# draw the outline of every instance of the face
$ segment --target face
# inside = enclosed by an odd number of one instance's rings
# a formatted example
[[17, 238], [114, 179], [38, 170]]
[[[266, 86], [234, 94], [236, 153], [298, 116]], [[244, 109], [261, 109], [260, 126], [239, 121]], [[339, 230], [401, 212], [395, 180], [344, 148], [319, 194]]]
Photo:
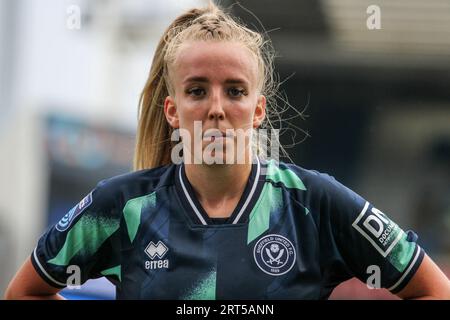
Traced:
[[[190, 147], [183, 152], [190, 152], [193, 158], [198, 159], [199, 146], [194, 150], [195, 133], [200, 134], [202, 155], [210, 154], [216, 158], [225, 158], [227, 152], [231, 154], [231, 146], [235, 156], [241, 152], [249, 153], [249, 136], [245, 135], [245, 143], [241, 144], [242, 132], [248, 133], [253, 129], [259, 127], [265, 116], [266, 99], [260, 93], [258, 86], [259, 73], [256, 59], [249, 50], [240, 44], [231, 42], [212, 42], [197, 41], [184, 44], [178, 51], [175, 62], [169, 68], [169, 75], [172, 86], [174, 92], [165, 99], [164, 108], [166, 119], [172, 127], [181, 129], [184, 144]], [[191, 135], [190, 143], [186, 143], [183, 133]], [[216, 148], [219, 144], [225, 147]]]

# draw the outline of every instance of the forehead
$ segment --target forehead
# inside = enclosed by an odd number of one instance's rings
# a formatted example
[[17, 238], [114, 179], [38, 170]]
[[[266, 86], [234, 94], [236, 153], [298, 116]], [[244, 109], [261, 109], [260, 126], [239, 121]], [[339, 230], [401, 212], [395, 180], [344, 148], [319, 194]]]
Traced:
[[256, 59], [249, 49], [238, 43], [232, 42], [194, 41], [183, 44], [178, 50], [177, 55], [171, 70], [177, 81], [182, 81], [193, 76], [206, 77], [210, 81], [220, 81], [228, 78], [237, 79], [241, 78], [251, 84], [256, 84], [257, 76], [258, 72]]

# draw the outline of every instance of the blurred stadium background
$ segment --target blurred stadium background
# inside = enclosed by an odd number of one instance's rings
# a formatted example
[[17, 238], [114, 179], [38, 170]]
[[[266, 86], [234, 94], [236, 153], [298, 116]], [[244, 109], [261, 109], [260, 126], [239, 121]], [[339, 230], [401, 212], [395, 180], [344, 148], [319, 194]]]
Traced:
[[[450, 1], [389, 0], [242, 0], [241, 5], [233, 5], [232, 11], [253, 28], [261, 29], [260, 21], [271, 37], [277, 52], [276, 67], [290, 103], [300, 111], [306, 109], [307, 120], [296, 118], [290, 122], [308, 132], [310, 137], [288, 150], [294, 162], [304, 167], [327, 172], [372, 202], [406, 229], [414, 229], [419, 235], [420, 243], [448, 274], [450, 273]], [[206, 1], [108, 0], [0, 0], [0, 290], [2, 294], [15, 271], [32, 251], [40, 234], [61, 217], [103, 178], [129, 171], [133, 151], [138, 98], [145, 81], [157, 41], [171, 20], [187, 8], [203, 5]], [[396, 298], [384, 290], [369, 290], [357, 280], [351, 280], [338, 287], [332, 295], [332, 299], [391, 299]], [[64, 296], [76, 299], [114, 299], [114, 288], [104, 279], [88, 281], [80, 290], [64, 290]], [[381, 30], [369, 30], [366, 25], [368, 5], [377, 4], [381, 10]], [[81, 19], [79, 29], [70, 29], [67, 24], [79, 8]], [[292, 135], [288, 132], [281, 137], [286, 144], [292, 143]], [[302, 141], [306, 136], [299, 130], [294, 141]], [[226, 7], [235, 2], [225, 0], [220, 3]]]

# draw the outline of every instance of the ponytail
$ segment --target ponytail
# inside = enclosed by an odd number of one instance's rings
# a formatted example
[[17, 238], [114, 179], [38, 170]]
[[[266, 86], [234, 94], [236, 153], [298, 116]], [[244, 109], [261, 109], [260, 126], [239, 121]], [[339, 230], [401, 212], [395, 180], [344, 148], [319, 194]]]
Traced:
[[165, 99], [169, 94], [167, 79], [165, 75], [167, 67], [164, 57], [166, 52], [166, 48], [171, 39], [170, 38], [173, 31], [187, 27], [190, 23], [203, 14], [207, 10], [193, 9], [178, 17], [168, 28], [167, 28], [156, 49], [149, 76], [139, 99], [138, 116], [138, 124], [136, 138], [136, 143], [133, 166], [134, 170], [149, 169], [164, 165], [169, 164], [171, 159], [170, 155], [174, 144], [170, 139], [173, 129], [167, 122], [164, 113], [163, 105]]

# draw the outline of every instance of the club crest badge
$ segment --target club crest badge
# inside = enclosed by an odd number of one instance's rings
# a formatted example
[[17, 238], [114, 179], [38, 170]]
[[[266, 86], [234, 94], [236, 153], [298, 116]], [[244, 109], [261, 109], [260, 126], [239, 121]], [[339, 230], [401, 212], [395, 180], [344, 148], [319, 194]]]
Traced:
[[290, 240], [280, 235], [275, 234], [271, 234], [263, 237], [254, 245], [254, 258], [257, 265], [262, 271], [270, 275], [277, 276], [285, 274], [292, 269], [296, 260], [296, 252]]

